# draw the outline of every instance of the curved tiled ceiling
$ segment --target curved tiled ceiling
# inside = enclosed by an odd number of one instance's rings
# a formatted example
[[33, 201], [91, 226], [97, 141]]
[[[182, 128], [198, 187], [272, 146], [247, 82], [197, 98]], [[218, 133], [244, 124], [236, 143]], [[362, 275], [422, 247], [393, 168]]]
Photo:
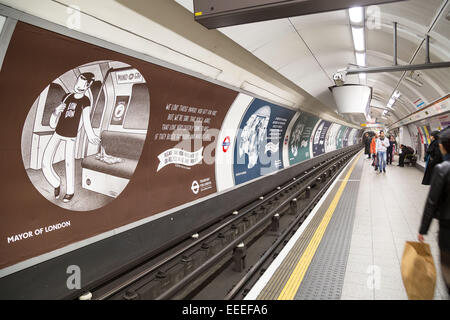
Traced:
[[[334, 85], [332, 78], [333, 74], [351, 64], [356, 64], [354, 48], [348, 9], [330, 12], [259, 22], [223, 28], [219, 30], [284, 76], [315, 97], [333, 111], [337, 110], [333, 97], [328, 87]], [[365, 8], [365, 29], [366, 59], [368, 67], [393, 66], [393, 22], [398, 22], [398, 64], [421, 64], [425, 62], [425, 39], [427, 32], [430, 36], [430, 57], [432, 62], [450, 61], [450, 21], [446, 18], [450, 13], [450, 0], [411, 0]], [[389, 124], [418, 110], [414, 103], [420, 98], [427, 104], [450, 92], [450, 68], [419, 70], [421, 85], [407, 80], [411, 72], [376, 73], [367, 75], [367, 85], [373, 87], [373, 98], [371, 104], [371, 116], [377, 118], [378, 122]], [[398, 90], [401, 94], [386, 117], [382, 118], [382, 113], [395, 90]], [[179, 3], [192, 11], [192, 0], [175, 0]], [[359, 83], [359, 76], [347, 76], [346, 83]], [[417, 77], [417, 71], [412, 76]], [[349, 121], [355, 120], [350, 116]]]

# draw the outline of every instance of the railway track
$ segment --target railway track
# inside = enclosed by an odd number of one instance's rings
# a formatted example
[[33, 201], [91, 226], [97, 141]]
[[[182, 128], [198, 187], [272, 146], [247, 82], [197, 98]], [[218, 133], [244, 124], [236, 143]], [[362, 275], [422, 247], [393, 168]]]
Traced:
[[131, 300], [144, 299], [242, 299], [306, 218], [312, 209], [350, 159], [359, 151], [359, 146], [344, 151], [310, 168], [267, 194], [261, 196], [246, 206], [229, 214], [217, 222], [203, 229], [156, 257], [150, 259], [92, 290], [92, 299], [103, 300], [110, 299], [114, 300], [121, 299]]

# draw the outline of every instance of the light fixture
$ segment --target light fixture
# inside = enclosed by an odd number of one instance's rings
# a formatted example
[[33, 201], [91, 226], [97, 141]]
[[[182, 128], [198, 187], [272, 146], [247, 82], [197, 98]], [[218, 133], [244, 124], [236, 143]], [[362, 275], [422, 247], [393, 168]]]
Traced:
[[387, 107], [387, 108], [391, 108], [395, 101], [392, 97], [388, 102]]
[[364, 32], [364, 28], [360, 27], [352, 27], [352, 32], [354, 44], [354, 47], [356, 51], [365, 51], [365, 43]]
[[361, 73], [359, 74], [360, 84], [366, 84], [367, 78], [365, 73]]
[[[365, 67], [366, 65], [366, 56], [365, 52], [355, 52], [356, 62], [357, 65], [361, 67]], [[366, 75], [365, 73], [360, 73], [359, 76], [360, 84], [365, 85], [367, 80]]]
[[363, 8], [361, 7], [354, 7], [349, 9], [349, 13], [350, 21], [357, 24], [362, 22], [363, 20]]
[[[355, 52], [356, 64], [360, 67], [366, 67], [365, 39], [364, 18], [364, 7], [354, 7], [349, 9], [349, 16], [353, 39]], [[359, 80], [361, 85], [366, 85], [367, 78], [365, 73], [359, 73]]]
[[356, 57], [356, 62], [358, 66], [366, 66], [366, 56], [364, 52], [357, 52], [355, 53]]
[[401, 95], [401, 94], [397, 89], [393, 94], [393, 98], [398, 99]]
[[387, 106], [385, 106], [389, 109], [391, 109], [396, 100], [401, 96], [401, 94], [397, 89], [392, 95], [392, 96], [388, 102]]

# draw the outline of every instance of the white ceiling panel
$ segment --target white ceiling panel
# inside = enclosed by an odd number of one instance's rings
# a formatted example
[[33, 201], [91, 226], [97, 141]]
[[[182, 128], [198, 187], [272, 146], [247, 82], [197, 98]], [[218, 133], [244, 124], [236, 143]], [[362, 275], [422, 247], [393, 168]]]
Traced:
[[432, 22], [437, 10], [445, 1], [443, 0], [410, 0], [405, 2], [401, 2], [379, 5], [382, 20], [386, 19], [394, 22], [393, 18], [400, 24], [410, 25], [412, 29], [416, 29], [418, 31], [426, 32], [428, 27]]
[[[394, 48], [393, 43], [393, 27], [389, 28], [383, 28], [379, 30], [366, 30], [367, 46], [367, 51], [378, 52], [393, 57]], [[397, 43], [398, 59], [409, 63], [412, 57], [414, 52], [420, 44], [420, 42], [417, 38], [415, 43], [402, 37], [401, 38], [399, 33]], [[393, 58], [390, 59], [393, 61]]]
[[336, 25], [340, 25], [343, 23], [348, 24], [348, 15], [347, 10], [339, 10], [337, 11], [328, 12], [295, 17], [290, 17], [291, 20], [298, 29], [302, 30], [306, 28], [312, 28], [319, 27]]
[[291, 26], [286, 19], [277, 19], [279, 20], [274, 20], [240, 25], [217, 29], [221, 32], [251, 52], [253, 52], [257, 49], [285, 35], [286, 33], [290, 33], [293, 31]]
[[281, 36], [253, 51], [253, 54], [276, 70], [278, 70], [299, 60], [303, 60], [311, 56], [308, 49], [298, 36], [292, 27], [290, 32], [286, 32]]
[[[311, 20], [311, 16], [294, 17], [289, 19], [303, 38], [311, 47], [313, 49], [319, 46], [336, 50], [342, 49], [346, 49], [349, 47], [353, 47], [352, 35], [351, 34], [350, 25], [346, 14], [339, 12], [338, 17], [336, 14], [324, 13], [324, 18], [328, 16], [334, 17], [334, 19], [327, 20], [327, 19], [316, 19], [318, 21]], [[322, 14], [317, 15], [313, 15], [317, 18]]]
[[[438, 21], [434, 29], [431, 33], [431, 36], [437, 37], [443, 39], [439, 39], [441, 43], [442, 42], [446, 41], [448, 42], [450, 38], [450, 8], [446, 7], [444, 10], [444, 14], [442, 16]], [[448, 15], [448, 19], [446, 18]]]
[[[257, 57], [328, 106], [333, 111], [336, 107], [328, 87], [333, 85], [332, 76], [336, 71], [356, 63], [348, 9], [331, 12], [281, 19], [224, 28], [219, 30], [251, 52]], [[392, 66], [393, 62], [393, 22], [398, 22], [398, 64], [402, 65], [410, 63], [423, 63], [425, 59], [423, 39], [432, 26], [430, 34], [431, 62], [450, 60], [450, 21], [445, 18], [450, 9], [450, 0], [412, 0], [369, 7], [365, 11], [365, 21], [366, 61], [368, 67]], [[410, 73], [398, 72], [367, 74], [367, 84], [373, 87], [374, 98], [379, 105], [386, 105], [396, 88], [403, 94], [394, 106], [396, 116], [403, 117], [414, 111], [415, 107], [413, 103], [419, 96], [428, 102], [436, 99], [450, 91], [450, 69], [420, 70], [423, 85], [419, 86], [405, 79]], [[359, 83], [359, 76], [347, 76], [346, 83]], [[391, 116], [387, 121], [391, 122], [397, 117]], [[189, 0], [175, 0], [183, 3]]]
[[192, 0], [191, 0], [175, 0], [176, 2], [185, 7], [185, 8], [191, 12], [195, 11], [192, 9], [194, 9], [193, 2]]
[[[355, 53], [350, 50], [343, 50], [335, 52], [329, 51], [321, 52], [315, 55], [318, 60], [328, 75], [331, 80], [338, 69], [344, 68], [350, 64], [356, 64], [355, 57]], [[338, 66], [336, 61], [340, 61], [342, 63]], [[351, 78], [347, 78], [347, 82], [348, 80]]]
[[290, 79], [295, 83], [303, 81], [308, 79], [314, 75], [318, 75], [322, 76], [322, 80], [328, 85], [332, 84], [331, 82], [325, 74], [317, 64], [313, 57], [309, 56], [303, 56], [303, 58], [295, 61], [289, 64], [278, 70], [281, 74]]

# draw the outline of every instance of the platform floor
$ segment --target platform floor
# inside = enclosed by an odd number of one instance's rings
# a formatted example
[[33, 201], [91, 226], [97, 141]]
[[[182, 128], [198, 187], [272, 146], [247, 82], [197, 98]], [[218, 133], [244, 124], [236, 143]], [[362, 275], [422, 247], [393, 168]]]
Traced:
[[[401, 278], [400, 265], [404, 247], [406, 241], [417, 241], [416, 237], [429, 187], [421, 185], [423, 173], [415, 167], [398, 167], [396, 157], [393, 164], [388, 166], [386, 174], [375, 172], [366, 156], [361, 153], [347, 167], [271, 265], [266, 272], [247, 295], [245, 299], [290, 299], [351, 300], [355, 299], [370, 300], [406, 300], [407, 296]], [[434, 220], [425, 241], [430, 244], [437, 271], [437, 282], [434, 299], [449, 299], [440, 269], [437, 239], [438, 223]]]

